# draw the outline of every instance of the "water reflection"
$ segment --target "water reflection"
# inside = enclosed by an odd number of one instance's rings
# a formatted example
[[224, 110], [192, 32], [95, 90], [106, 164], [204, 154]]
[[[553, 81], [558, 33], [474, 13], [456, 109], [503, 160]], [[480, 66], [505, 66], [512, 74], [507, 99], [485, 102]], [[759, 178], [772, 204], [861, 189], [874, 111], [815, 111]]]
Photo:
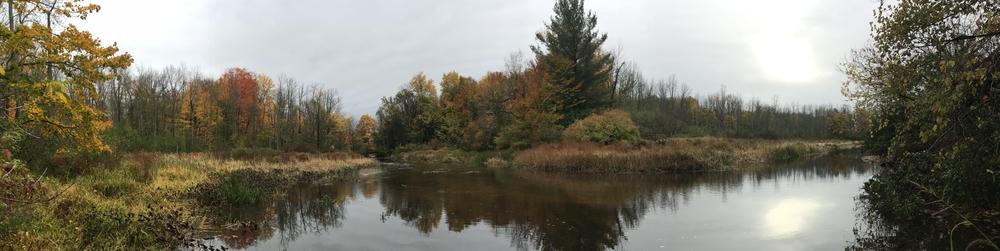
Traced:
[[[793, 239], [812, 227], [821, 210], [834, 205], [823, 197], [789, 197], [778, 194], [760, 197], [768, 191], [784, 191], [781, 186], [795, 186], [844, 180], [865, 179], [869, 171], [855, 158], [848, 156], [832, 156], [794, 165], [752, 171], [674, 175], [575, 175], [513, 171], [494, 171], [475, 169], [437, 172], [422, 168], [388, 170], [371, 178], [320, 185], [303, 185], [289, 191], [287, 195], [265, 207], [234, 211], [231, 222], [248, 222], [240, 230], [216, 235], [230, 248], [273, 248], [312, 249], [361, 247], [375, 249], [452, 249], [461, 240], [479, 245], [477, 249], [550, 249], [566, 250], [643, 249], [653, 247], [682, 245], [681, 236], [664, 234], [670, 232], [700, 235], [713, 235], [684, 225], [701, 223], [747, 225], [759, 230], [746, 231], [760, 239]], [[717, 197], [713, 206], [694, 205], [691, 201]], [[643, 223], [649, 214], [675, 223]], [[713, 212], [719, 204], [743, 208], [720, 209], [731, 214]], [[682, 213], [706, 218], [680, 217]], [[508, 243], [502, 246], [496, 245], [496, 239]], [[653, 243], [668, 239], [675, 243]], [[850, 232], [850, 225], [843, 231]]]
[[786, 238], [791, 236], [800, 232], [805, 228], [808, 221], [817, 216], [817, 211], [820, 207], [819, 203], [813, 200], [809, 199], [792, 198], [782, 200], [776, 205], [769, 209], [764, 216], [764, 224], [766, 227], [765, 237], [770, 238]]

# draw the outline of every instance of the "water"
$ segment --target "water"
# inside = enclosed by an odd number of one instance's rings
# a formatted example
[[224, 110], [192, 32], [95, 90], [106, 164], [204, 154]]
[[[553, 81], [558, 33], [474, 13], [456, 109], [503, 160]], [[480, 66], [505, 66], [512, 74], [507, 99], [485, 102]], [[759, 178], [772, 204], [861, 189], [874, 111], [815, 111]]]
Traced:
[[227, 216], [248, 223], [241, 230], [218, 234], [214, 242], [230, 247], [254, 250], [493, 250], [527, 249], [592, 250], [612, 249], [623, 250], [842, 250], [855, 238], [851, 231], [855, 224], [855, 198], [872, 171], [854, 157], [835, 156], [785, 166], [749, 171], [672, 175], [579, 175], [476, 169], [392, 168], [354, 180], [322, 185], [299, 185], [281, 198], [262, 207], [229, 211]]

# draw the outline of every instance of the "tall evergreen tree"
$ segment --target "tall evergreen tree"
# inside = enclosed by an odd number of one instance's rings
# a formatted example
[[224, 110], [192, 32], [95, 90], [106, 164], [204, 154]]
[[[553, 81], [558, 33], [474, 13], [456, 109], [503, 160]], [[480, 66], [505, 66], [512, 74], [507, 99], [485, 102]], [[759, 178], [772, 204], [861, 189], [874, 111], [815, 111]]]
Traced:
[[566, 125], [577, 119], [584, 117], [610, 104], [610, 90], [607, 84], [609, 80], [612, 61], [611, 55], [600, 48], [608, 36], [596, 30], [597, 19], [595, 14], [585, 11], [583, 0], [559, 0], [554, 7], [555, 14], [546, 26], [546, 30], [537, 34], [536, 37], [544, 47], [531, 46], [546, 70], [546, 89], [550, 94], [544, 105], [550, 111], [563, 115], [562, 124]]

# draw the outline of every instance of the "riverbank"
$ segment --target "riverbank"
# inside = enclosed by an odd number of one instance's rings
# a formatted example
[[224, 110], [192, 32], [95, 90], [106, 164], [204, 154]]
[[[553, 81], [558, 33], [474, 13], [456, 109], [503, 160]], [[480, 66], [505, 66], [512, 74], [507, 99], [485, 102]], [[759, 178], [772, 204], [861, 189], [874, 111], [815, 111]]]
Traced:
[[358, 168], [378, 165], [376, 160], [352, 154], [294, 154], [292, 158], [282, 158], [270, 160], [220, 158], [206, 153], [177, 154], [137, 153], [126, 155], [117, 166], [99, 168], [73, 178], [57, 178], [33, 175], [22, 168], [5, 176], [0, 202], [0, 243], [1, 250], [116, 249], [128, 250], [138, 248], [172, 249], [189, 242], [197, 231], [230, 227], [235, 225], [216, 221], [208, 215], [213, 207], [242, 205], [258, 203], [279, 192], [281, 187], [300, 182], [345, 177]]
[[767, 164], [793, 161], [817, 156], [838, 150], [856, 148], [858, 143], [850, 141], [828, 140], [782, 140], [738, 139], [704, 137], [700, 138], [675, 138], [640, 144], [603, 145], [586, 143], [561, 143], [540, 146], [519, 152], [513, 159], [513, 166], [532, 170], [609, 173], [652, 172], [656, 173], [722, 170], [748, 168]]
[[789, 162], [816, 157], [835, 151], [853, 149], [860, 146], [859, 142], [840, 140], [777, 140], [700, 137], [698, 138], [676, 138], [629, 144], [614, 144], [608, 145], [579, 142], [564, 142], [544, 145], [520, 151], [468, 151], [450, 148], [413, 147], [398, 150], [387, 159], [390, 161], [438, 168], [452, 166], [475, 166], [495, 168], [507, 167], [545, 171], [585, 172], [594, 173], [631, 173], [635, 172], [654, 173], [709, 171], [749, 168], [763, 165]]
[[414, 147], [410, 149], [401, 149], [387, 158], [389, 161], [421, 166], [428, 166], [441, 167], [456, 166], [460, 167], [479, 166], [496, 167], [494, 164], [498, 161], [508, 162], [516, 153], [516, 151], [510, 150], [478, 151], [469, 151], [452, 148], [432, 148]]

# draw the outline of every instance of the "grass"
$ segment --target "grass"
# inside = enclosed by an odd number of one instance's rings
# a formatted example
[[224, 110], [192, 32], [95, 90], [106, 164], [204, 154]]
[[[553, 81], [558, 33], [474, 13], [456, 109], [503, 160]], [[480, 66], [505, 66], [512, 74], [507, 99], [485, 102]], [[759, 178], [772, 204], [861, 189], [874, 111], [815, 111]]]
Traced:
[[[206, 153], [176, 154], [137, 153], [127, 155], [119, 165], [96, 169], [72, 179], [40, 178], [23, 169], [0, 179], [0, 246], [0, 250], [120, 250], [173, 249], [189, 240], [197, 229], [212, 228], [206, 205], [241, 205], [258, 203], [283, 186], [277, 182], [310, 181], [342, 175], [359, 167], [377, 164], [375, 160], [348, 154], [304, 154], [290, 161], [268, 161], [222, 158]], [[197, 191], [213, 190], [218, 196], [205, 201]]]
[[512, 158], [513, 151], [470, 151], [448, 148], [412, 147], [405, 148], [390, 156], [391, 161], [408, 163], [418, 165], [452, 166], [459, 166], [463, 167], [474, 166], [486, 166], [495, 167], [504, 166], [498, 161], [504, 161]]
[[547, 171], [595, 172], [607, 173], [638, 172], [681, 172], [731, 169], [753, 167], [769, 163], [790, 161], [820, 154], [841, 148], [849, 148], [854, 146], [854, 142], [823, 140], [779, 140], [706, 138], [680, 138], [634, 144], [602, 145], [597, 144], [573, 142], [545, 145], [523, 151], [517, 154], [512, 162], [515, 167]]
[[261, 198], [264, 192], [260, 187], [254, 186], [252, 185], [250, 180], [237, 176], [230, 176], [220, 182], [219, 182], [217, 186], [225, 202], [235, 205], [249, 205], [256, 204], [261, 201]]

